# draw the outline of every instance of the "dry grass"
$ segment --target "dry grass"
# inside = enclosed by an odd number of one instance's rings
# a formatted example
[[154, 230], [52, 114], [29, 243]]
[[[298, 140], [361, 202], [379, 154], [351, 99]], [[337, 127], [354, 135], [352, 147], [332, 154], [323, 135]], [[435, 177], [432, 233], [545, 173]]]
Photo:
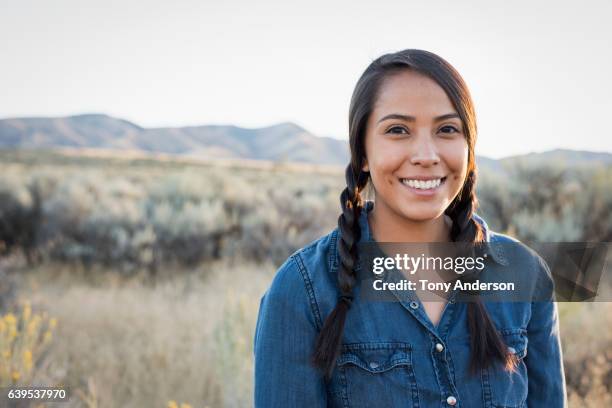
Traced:
[[113, 273], [92, 283], [85, 276], [74, 279], [74, 273], [55, 269], [29, 272], [20, 290], [21, 296], [29, 298], [35, 309], [43, 309], [58, 319], [57, 332], [51, 348], [48, 378], [59, 379], [78, 393], [72, 401], [73, 406], [120, 407], [164, 407], [171, 401], [180, 401], [196, 407], [240, 407], [252, 405], [252, 339], [260, 297], [269, 281], [274, 268], [248, 265], [231, 269], [222, 262], [187, 274], [182, 273], [153, 285], [136, 279], [126, 282], [117, 280]]

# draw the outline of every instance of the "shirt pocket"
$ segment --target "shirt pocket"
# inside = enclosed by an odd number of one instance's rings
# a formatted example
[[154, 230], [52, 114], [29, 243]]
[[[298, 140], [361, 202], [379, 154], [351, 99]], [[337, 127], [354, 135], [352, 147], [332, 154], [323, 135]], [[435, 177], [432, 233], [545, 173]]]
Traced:
[[418, 407], [418, 391], [412, 363], [412, 350], [410, 345], [406, 343], [353, 343], [342, 346], [341, 354], [337, 361], [336, 386], [336, 398], [338, 406], [355, 408], [366, 407]]
[[501, 363], [497, 361], [486, 369], [483, 373], [483, 383], [486, 395], [488, 389], [492, 407], [498, 408], [520, 408], [526, 406], [528, 390], [528, 376], [524, 358], [527, 354], [528, 339], [524, 330], [520, 329], [514, 330], [507, 330], [502, 333], [504, 341], [510, 352], [514, 354], [517, 360], [514, 371], [508, 371]]

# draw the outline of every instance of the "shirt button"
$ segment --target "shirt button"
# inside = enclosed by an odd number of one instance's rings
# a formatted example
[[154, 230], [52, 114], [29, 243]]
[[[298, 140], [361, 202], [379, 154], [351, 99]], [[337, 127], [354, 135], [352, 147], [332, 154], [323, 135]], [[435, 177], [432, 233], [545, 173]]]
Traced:
[[446, 401], [448, 405], [455, 406], [457, 402], [456, 398], [453, 396], [449, 396]]
[[419, 305], [416, 301], [412, 301], [411, 303], [410, 301], [410, 307], [413, 309], [418, 309]]
[[379, 367], [379, 364], [375, 362], [370, 362], [369, 364], [370, 368], [375, 369]]
[[437, 343], [435, 346], [435, 347], [438, 352], [442, 352], [444, 350], [444, 346], [440, 343]]

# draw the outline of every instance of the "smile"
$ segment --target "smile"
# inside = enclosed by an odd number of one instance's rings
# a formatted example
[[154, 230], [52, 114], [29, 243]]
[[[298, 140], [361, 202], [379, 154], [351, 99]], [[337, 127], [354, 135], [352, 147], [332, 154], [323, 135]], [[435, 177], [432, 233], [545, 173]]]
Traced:
[[437, 188], [442, 184], [443, 184], [447, 177], [443, 177], [439, 178], [427, 180], [405, 179], [399, 179], [403, 184], [414, 189], [426, 191], [429, 190], [433, 190]]

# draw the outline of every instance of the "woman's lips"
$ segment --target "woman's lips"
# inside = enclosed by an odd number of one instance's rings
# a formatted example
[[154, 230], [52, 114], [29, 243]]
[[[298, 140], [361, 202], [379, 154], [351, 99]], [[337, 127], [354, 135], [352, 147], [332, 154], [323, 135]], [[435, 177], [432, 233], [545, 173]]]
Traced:
[[428, 180], [420, 180], [400, 179], [400, 183], [411, 192], [416, 195], [421, 196], [432, 196], [436, 194], [441, 188], [445, 183], [447, 176], [445, 176], [440, 179]]

